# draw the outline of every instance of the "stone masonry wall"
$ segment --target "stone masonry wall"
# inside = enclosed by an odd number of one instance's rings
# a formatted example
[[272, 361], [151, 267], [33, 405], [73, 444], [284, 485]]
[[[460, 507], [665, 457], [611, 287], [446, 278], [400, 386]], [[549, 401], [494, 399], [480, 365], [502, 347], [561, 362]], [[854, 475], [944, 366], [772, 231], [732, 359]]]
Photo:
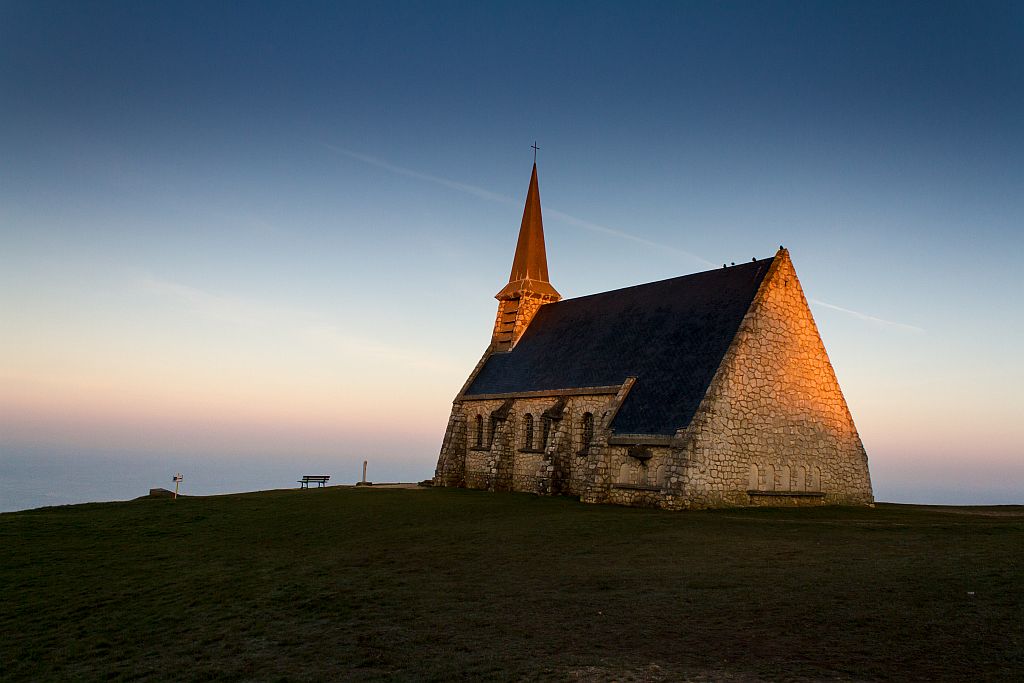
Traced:
[[683, 454], [687, 462], [683, 484], [686, 507], [737, 505], [872, 504], [873, 500], [866, 455], [787, 252], [780, 250], [689, 428], [677, 434], [686, 445]]
[[671, 448], [654, 446], [644, 449], [645, 459], [639, 459], [630, 455], [630, 448], [621, 446], [610, 446], [605, 449], [604, 459], [608, 464], [609, 484], [601, 502], [639, 507], [668, 507], [672, 488], [678, 489], [678, 478], [675, 485], [670, 483], [672, 464], [676, 460]]
[[439, 486], [458, 487], [465, 487], [466, 457], [466, 428], [464, 411], [453, 409], [447, 426], [435, 472], [434, 483]]
[[[462, 400], [454, 405], [434, 481], [439, 486], [455, 486], [491, 490], [509, 490], [547, 494], [579, 495], [591, 450], [584, 442], [584, 413], [593, 415], [595, 434], [611, 397], [605, 393], [597, 395], [552, 396], [515, 399], [505, 419], [494, 423], [493, 434], [490, 415], [504, 404], [504, 399]], [[551, 419], [546, 445], [544, 441], [544, 414], [561, 400], [565, 402], [560, 419]], [[527, 414], [533, 417], [532, 443], [527, 443]], [[503, 476], [506, 471], [509, 480], [506, 486]], [[478, 423], [483, 429], [478, 440]]]

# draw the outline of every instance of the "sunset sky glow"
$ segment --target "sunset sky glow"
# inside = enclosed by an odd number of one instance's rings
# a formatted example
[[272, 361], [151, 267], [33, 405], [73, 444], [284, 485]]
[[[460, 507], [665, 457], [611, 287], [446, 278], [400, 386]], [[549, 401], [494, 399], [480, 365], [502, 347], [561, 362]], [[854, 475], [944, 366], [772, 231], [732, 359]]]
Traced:
[[[354, 481], [365, 457], [379, 480], [419, 480], [431, 476], [452, 399], [488, 343], [499, 289], [507, 281], [536, 139], [551, 282], [567, 298], [771, 256], [781, 243], [788, 247], [869, 456], [877, 499], [902, 502], [1024, 503], [1024, 306], [1018, 273], [1024, 246], [1024, 4], [1011, 2], [421, 3], [22, 3], [0, 6], [0, 483], [0, 511], [62, 498], [14, 499], [15, 480], [36, 460], [79, 468], [88, 457], [113, 459], [123, 471], [137, 459], [162, 478], [191, 462], [186, 482], [196, 494], [285, 485], [311, 467], [331, 467], [337, 481]], [[250, 468], [249, 479], [204, 478], [202, 462]]]

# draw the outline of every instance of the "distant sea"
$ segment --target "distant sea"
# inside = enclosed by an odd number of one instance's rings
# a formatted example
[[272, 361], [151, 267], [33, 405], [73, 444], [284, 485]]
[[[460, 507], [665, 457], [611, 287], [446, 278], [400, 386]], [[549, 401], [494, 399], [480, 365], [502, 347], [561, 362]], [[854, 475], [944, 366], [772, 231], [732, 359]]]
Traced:
[[[163, 453], [114, 453], [82, 449], [13, 448], [0, 445], [0, 513], [48, 506], [133, 499], [147, 494], [150, 488], [174, 489], [173, 476], [179, 472], [185, 477], [180, 492], [186, 495], [212, 495], [297, 487], [297, 480], [304, 474], [325, 474], [331, 476], [330, 484], [353, 484], [361, 478], [362, 456], [305, 456], [286, 454], [253, 456]], [[876, 501], [944, 505], [987, 505], [1024, 504], [1024, 490], [1009, 477], [1001, 488], [975, 486], [970, 488], [900, 479], [901, 474], [872, 467], [872, 475]], [[417, 482], [432, 476], [436, 454], [422, 453], [417, 457], [369, 457], [368, 480], [378, 482]]]
[[[361, 477], [362, 457], [252, 456], [159, 453], [155, 454], [109, 453], [86, 450], [0, 447], [0, 513], [48, 506], [133, 499], [148, 494], [150, 488], [174, 489], [173, 476], [180, 471], [184, 478], [180, 491], [186, 495], [210, 495], [298, 487], [297, 480], [304, 475], [331, 475], [330, 484], [356, 483]], [[376, 459], [370, 459], [367, 479], [378, 482], [419, 481], [433, 475], [433, 463]]]

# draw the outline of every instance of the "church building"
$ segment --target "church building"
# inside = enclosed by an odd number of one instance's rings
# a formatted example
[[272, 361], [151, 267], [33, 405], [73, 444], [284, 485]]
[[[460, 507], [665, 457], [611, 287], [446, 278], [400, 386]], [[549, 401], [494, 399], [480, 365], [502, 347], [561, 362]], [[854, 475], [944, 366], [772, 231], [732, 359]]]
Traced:
[[869, 505], [873, 502], [867, 457], [786, 249], [782, 248], [772, 257], [665, 280], [564, 300], [549, 281], [537, 173], [534, 163], [509, 282], [496, 296], [499, 304], [490, 344], [455, 398], [433, 481], [438, 486], [574, 496], [585, 502], [681, 509], [734, 506]]

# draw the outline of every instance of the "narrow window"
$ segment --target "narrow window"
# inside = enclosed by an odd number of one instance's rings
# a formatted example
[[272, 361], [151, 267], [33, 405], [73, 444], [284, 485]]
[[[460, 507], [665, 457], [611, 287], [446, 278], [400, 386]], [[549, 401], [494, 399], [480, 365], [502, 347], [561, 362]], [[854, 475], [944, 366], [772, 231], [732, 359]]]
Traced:
[[525, 429], [524, 442], [525, 440], [524, 450], [533, 450], [534, 434], [534, 419], [531, 413], [527, 413], [524, 417], [524, 423]]
[[483, 419], [481, 414], [477, 414], [475, 419], [476, 427], [475, 444], [476, 448], [483, 448]]
[[547, 417], [543, 417], [542, 422], [542, 450], [546, 451], [548, 444], [552, 422], [551, 418]]
[[489, 433], [488, 446], [490, 447], [493, 443], [496, 433], [498, 426], [498, 419], [492, 415], [490, 418], [489, 427]]
[[593, 438], [594, 425], [593, 414], [589, 412], [585, 412], [582, 417], [582, 442], [581, 453], [586, 454], [589, 450], [590, 445]]

